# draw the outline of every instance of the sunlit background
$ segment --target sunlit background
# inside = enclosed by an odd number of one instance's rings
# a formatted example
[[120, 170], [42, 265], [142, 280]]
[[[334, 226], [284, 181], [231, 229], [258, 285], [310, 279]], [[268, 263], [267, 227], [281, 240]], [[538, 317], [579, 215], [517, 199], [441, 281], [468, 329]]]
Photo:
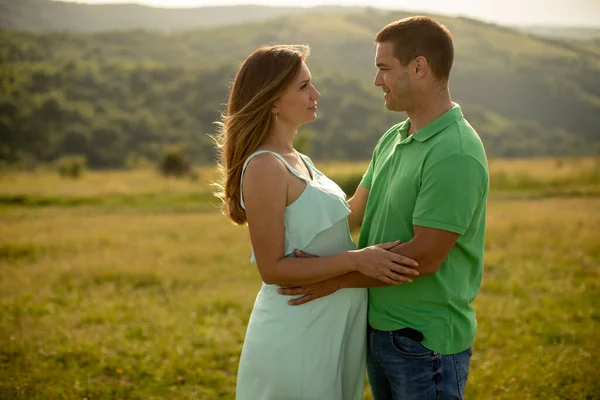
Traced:
[[[43, 0], [0, 0], [0, 393], [0, 399], [234, 399], [237, 364], [246, 326], [261, 279], [251, 263], [247, 227], [235, 227], [225, 219], [213, 194], [218, 177], [212, 136], [223, 111], [231, 82], [241, 61], [261, 44], [302, 43], [312, 46], [307, 62], [320, 92], [318, 120], [301, 128], [295, 146], [351, 195], [361, 178], [379, 136], [406, 115], [385, 111], [381, 91], [372, 84], [375, 71], [373, 37], [384, 24], [409, 15], [427, 13], [449, 27], [454, 37], [456, 52], [450, 91], [482, 138], [490, 161], [491, 194], [489, 199], [484, 281], [474, 305], [478, 316], [478, 331], [467, 389], [468, 399], [596, 399], [600, 390], [597, 360], [600, 356], [598, 299], [600, 295], [600, 17], [598, 0], [546, 1], [271, 1], [238, 2], [164, 1], [95, 5]], [[364, 399], [372, 399], [367, 385]]]
[[75, 2], [91, 4], [126, 3], [134, 3], [159, 7], [190, 7], [209, 6], [256, 5], [306, 7], [333, 5], [382, 8], [387, 9], [421, 11], [451, 15], [461, 15], [509, 25], [563, 25], [587, 26], [596, 27], [600, 26], [600, 2], [593, 0], [528, 0], [524, 1], [514, 0], [497, 1], [493, 0], [422, 0], [417, 2], [405, 0], [375, 0], [371, 1], [353, 0], [248, 0], [244, 1], [236, 0], [140, 0], [136, 1], [118, 0], [91, 0], [79, 1]]

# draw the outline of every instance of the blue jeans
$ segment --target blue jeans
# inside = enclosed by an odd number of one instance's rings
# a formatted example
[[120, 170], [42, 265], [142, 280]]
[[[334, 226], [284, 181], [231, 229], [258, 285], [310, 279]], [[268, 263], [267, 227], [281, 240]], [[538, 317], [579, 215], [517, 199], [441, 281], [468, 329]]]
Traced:
[[447, 355], [442, 355], [425, 347], [421, 343], [400, 335], [395, 331], [381, 331], [368, 327], [368, 345], [367, 366], [369, 380], [374, 400], [462, 400], [469, 371], [470, 358], [472, 353], [471, 347], [457, 354]]

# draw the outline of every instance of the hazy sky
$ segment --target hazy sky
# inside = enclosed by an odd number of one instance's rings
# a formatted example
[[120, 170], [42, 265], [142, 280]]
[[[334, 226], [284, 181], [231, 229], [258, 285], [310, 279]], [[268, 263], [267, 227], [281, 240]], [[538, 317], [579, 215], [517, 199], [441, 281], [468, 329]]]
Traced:
[[453, 15], [461, 15], [503, 24], [516, 25], [546, 24], [557, 25], [586, 26], [600, 27], [600, 0], [422, 0], [418, 1], [400, 0], [301, 0], [155, 0], [62, 0], [94, 4], [105, 3], [136, 3], [161, 7], [192, 7], [221, 5], [256, 4], [278, 6], [285, 6], [308, 7], [318, 5], [370, 6], [379, 8], [421, 11]]

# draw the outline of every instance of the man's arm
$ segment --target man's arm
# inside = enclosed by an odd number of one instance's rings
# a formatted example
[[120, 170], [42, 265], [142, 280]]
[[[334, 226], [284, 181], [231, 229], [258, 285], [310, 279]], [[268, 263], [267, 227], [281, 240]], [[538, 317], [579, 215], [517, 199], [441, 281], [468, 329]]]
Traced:
[[359, 229], [362, 224], [367, 203], [369, 196], [370, 191], [366, 188], [360, 184], [359, 184], [354, 195], [347, 201], [350, 205], [351, 213], [348, 217], [348, 221], [350, 230]]
[[[452, 232], [418, 226], [414, 226], [415, 235], [411, 241], [400, 244], [389, 250], [416, 260], [420, 264], [416, 269], [420, 276], [431, 275], [437, 271], [460, 235]], [[288, 301], [289, 305], [299, 305], [331, 294], [342, 288], [374, 288], [388, 285], [378, 279], [374, 279], [357, 272], [353, 272], [310, 285], [288, 288], [280, 288], [279, 293], [285, 295], [302, 295], [304, 296]], [[309, 256], [304, 253], [298, 252], [297, 257], [304, 257]], [[411, 278], [406, 278], [405, 283], [413, 282]], [[414, 279], [418, 277], [413, 275]]]
[[376, 150], [375, 151], [367, 169], [364, 174], [353, 196], [348, 201], [352, 213], [348, 216], [348, 220], [350, 231], [361, 227], [363, 222], [365, 212], [369, 196], [373, 178], [375, 166]]
[[408, 242], [399, 244], [390, 250], [394, 253], [404, 255], [417, 261], [420, 265], [416, 268], [419, 272], [419, 276], [432, 275], [438, 270], [447, 256], [459, 237], [459, 234], [452, 232], [439, 229], [425, 227], [416, 225], [413, 227], [415, 236]]
[[[459, 235], [455, 233], [447, 231], [419, 226], [414, 226], [415, 236], [408, 242], [399, 244], [389, 250], [395, 253], [415, 260], [419, 264], [415, 269], [419, 272], [419, 276], [433, 275], [437, 271], [458, 239]], [[350, 273], [337, 277], [336, 281], [340, 288], [368, 288], [389, 286], [378, 279], [374, 279], [357, 272], [358, 273]]]

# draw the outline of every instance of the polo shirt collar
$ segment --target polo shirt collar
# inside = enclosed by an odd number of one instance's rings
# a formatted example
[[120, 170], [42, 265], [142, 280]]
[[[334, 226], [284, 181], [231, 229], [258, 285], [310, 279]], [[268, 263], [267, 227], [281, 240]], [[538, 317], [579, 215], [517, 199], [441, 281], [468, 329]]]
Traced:
[[398, 143], [403, 144], [407, 144], [414, 140], [421, 142], [423, 142], [445, 129], [457, 121], [463, 118], [463, 114], [460, 107], [457, 103], [452, 103], [453, 107], [441, 116], [407, 138], [409, 127], [411, 126], [409, 118], [399, 127], [398, 134]]

